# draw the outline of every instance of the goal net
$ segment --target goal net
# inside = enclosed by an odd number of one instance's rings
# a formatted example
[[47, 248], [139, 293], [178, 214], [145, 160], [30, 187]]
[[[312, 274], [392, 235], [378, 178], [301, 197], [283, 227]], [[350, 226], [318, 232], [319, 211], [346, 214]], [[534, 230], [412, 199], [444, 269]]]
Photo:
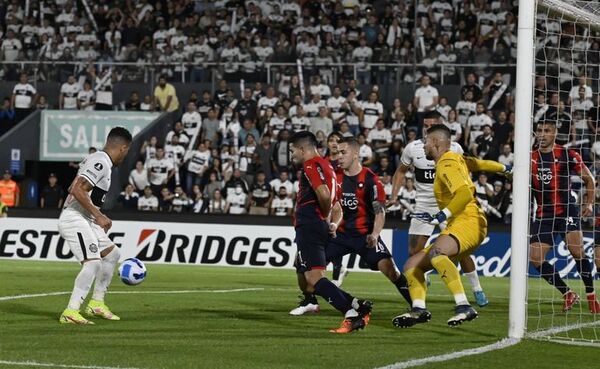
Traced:
[[[600, 312], [592, 314], [594, 296], [590, 294], [590, 280], [597, 275], [594, 260], [594, 245], [600, 242], [600, 222], [596, 222], [595, 214], [600, 214], [600, 209], [594, 209], [592, 215], [578, 217], [574, 209], [581, 215], [587, 204], [595, 205], [598, 192], [591, 196], [585, 176], [580, 173], [582, 160], [591, 173], [591, 178], [597, 179], [600, 174], [600, 130], [596, 133], [600, 118], [599, 98], [600, 74], [600, 4], [596, 1], [558, 0], [538, 0], [535, 5], [534, 48], [535, 71], [533, 95], [532, 128], [536, 142], [531, 150], [531, 197], [533, 222], [528, 231], [533, 242], [540, 242], [530, 247], [527, 333], [529, 337], [583, 345], [600, 345]], [[553, 126], [558, 130], [556, 142], [572, 151], [547, 150], [540, 136], [546, 126]], [[561, 231], [575, 230], [579, 225], [582, 230], [582, 239], [574, 231], [566, 239], [559, 235]], [[569, 304], [578, 296], [579, 302], [573, 304], [569, 311], [564, 311], [566, 290]], [[544, 242], [552, 246], [546, 254], [540, 251]], [[600, 247], [596, 251], [600, 259]]]

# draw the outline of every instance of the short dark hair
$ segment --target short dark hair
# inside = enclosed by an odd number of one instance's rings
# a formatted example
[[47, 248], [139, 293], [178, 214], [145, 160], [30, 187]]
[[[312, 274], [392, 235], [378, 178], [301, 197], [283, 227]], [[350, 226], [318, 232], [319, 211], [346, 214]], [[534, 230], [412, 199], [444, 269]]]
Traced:
[[352, 137], [354, 136], [350, 136], [348, 137], [343, 137], [340, 142], [340, 143], [344, 143], [349, 145], [356, 149], [360, 149], [360, 145], [357, 139], [358, 138]]
[[424, 115], [424, 119], [440, 119], [438, 118], [441, 117], [440, 111], [439, 113], [437, 110], [432, 110], [434, 111], [429, 111]]
[[330, 133], [327, 138], [327, 140], [328, 142], [331, 138], [336, 137], [340, 140], [344, 139], [343, 138], [343, 135], [337, 131]]
[[289, 144], [300, 145], [308, 144], [309, 146], [317, 148], [316, 147], [318, 146], [318, 142], [315, 135], [312, 132], [308, 131], [301, 131], [294, 133], [289, 139]]
[[132, 135], [131, 134], [126, 128], [122, 127], [113, 127], [109, 133], [107, 138], [107, 142], [111, 142], [117, 140], [121, 140], [128, 144], [131, 143], [132, 139]]
[[438, 132], [442, 133], [447, 139], [451, 139], [451, 131], [446, 125], [442, 124], [436, 124], [438, 125], [434, 125], [427, 130], [428, 135], [433, 133]]

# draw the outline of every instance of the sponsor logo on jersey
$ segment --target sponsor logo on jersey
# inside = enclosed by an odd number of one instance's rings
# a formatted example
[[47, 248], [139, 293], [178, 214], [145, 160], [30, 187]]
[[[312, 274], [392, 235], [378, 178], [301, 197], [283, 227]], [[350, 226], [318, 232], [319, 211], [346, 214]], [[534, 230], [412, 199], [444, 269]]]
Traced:
[[103, 169], [103, 165], [100, 163], [96, 163], [95, 165], [94, 163], [94, 167], [97, 171], [101, 171]]
[[344, 192], [342, 195], [342, 200], [341, 198], [340, 202], [343, 208], [350, 210], [356, 210], [358, 206], [358, 200], [355, 193], [348, 193]]
[[98, 246], [95, 244], [93, 243], [89, 245], [89, 249], [91, 253], [95, 253], [98, 252]]
[[537, 180], [542, 182], [546, 185], [549, 185], [553, 178], [553, 176], [552, 172], [550, 168], [538, 168], [538, 172], [536, 175]]

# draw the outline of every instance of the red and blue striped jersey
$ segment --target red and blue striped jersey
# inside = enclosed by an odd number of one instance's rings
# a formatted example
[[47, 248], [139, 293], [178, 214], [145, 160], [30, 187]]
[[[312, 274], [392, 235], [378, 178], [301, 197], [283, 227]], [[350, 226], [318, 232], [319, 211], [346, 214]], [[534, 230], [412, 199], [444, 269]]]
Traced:
[[294, 216], [294, 226], [297, 227], [301, 225], [313, 223], [325, 220], [329, 214], [322, 214], [316, 193], [316, 189], [322, 185], [326, 185], [331, 193], [331, 205], [337, 201], [337, 188], [336, 177], [333, 169], [330, 163], [327, 159], [317, 156], [309, 160], [304, 163], [302, 173], [299, 184], [299, 188], [296, 199], [296, 206]]
[[538, 150], [534, 150], [531, 155], [531, 174], [532, 172], [531, 184], [532, 194], [536, 201], [536, 217], [540, 219], [567, 216], [567, 212], [569, 205], [576, 205], [576, 200], [571, 191], [571, 184], [570, 177], [573, 175], [581, 175], [584, 164], [579, 154], [575, 151], [556, 144], [551, 152], [547, 153], [543, 153]]
[[336, 172], [338, 182], [340, 183], [338, 196], [343, 210], [343, 219], [338, 228], [338, 232], [344, 233], [354, 236], [363, 236], [372, 233], [375, 217], [373, 202], [378, 201], [385, 207], [386, 196], [383, 187], [377, 175], [373, 173], [370, 169], [363, 167], [360, 173], [355, 176], [346, 176], [341, 170]]

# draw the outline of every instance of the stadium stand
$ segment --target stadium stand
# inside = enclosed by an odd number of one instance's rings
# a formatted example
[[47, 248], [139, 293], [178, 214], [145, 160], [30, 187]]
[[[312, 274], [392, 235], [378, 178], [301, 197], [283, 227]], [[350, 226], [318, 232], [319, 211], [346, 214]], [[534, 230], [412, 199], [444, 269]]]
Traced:
[[[298, 184], [295, 170], [289, 167], [287, 139], [293, 131], [308, 129], [318, 136], [322, 155], [327, 154], [327, 136], [333, 132], [359, 137], [362, 160], [381, 176], [390, 197], [391, 179], [405, 144], [422, 136], [421, 123], [424, 114], [436, 109], [465, 151], [482, 158], [512, 162], [513, 100], [517, 1], [421, 0], [415, 8], [412, 1], [375, 1], [353, 0], [331, 1], [196, 1], [186, 0], [164, 1], [24, 1], [12, 0], [0, 3], [2, 65], [0, 79], [13, 87], [0, 109], [0, 137], [33, 110], [50, 109], [168, 111], [177, 122], [166, 137], [152, 137], [138, 154], [140, 162], [131, 171], [130, 182], [119, 198], [119, 207], [143, 211], [275, 214], [288, 215]], [[510, 219], [511, 191], [506, 179], [478, 177], [478, 196], [492, 220], [500, 222]], [[161, 159], [154, 156], [160, 146], [171, 163], [167, 187], [147, 175]], [[411, 183], [399, 193], [406, 197], [390, 214], [406, 219], [411, 210]], [[130, 83], [148, 87], [117, 95], [118, 86]], [[36, 91], [36, 86], [51, 83], [58, 87], [52, 93]], [[539, 99], [540, 108], [551, 102], [545, 95]], [[46, 176], [40, 186], [46, 187]]]

